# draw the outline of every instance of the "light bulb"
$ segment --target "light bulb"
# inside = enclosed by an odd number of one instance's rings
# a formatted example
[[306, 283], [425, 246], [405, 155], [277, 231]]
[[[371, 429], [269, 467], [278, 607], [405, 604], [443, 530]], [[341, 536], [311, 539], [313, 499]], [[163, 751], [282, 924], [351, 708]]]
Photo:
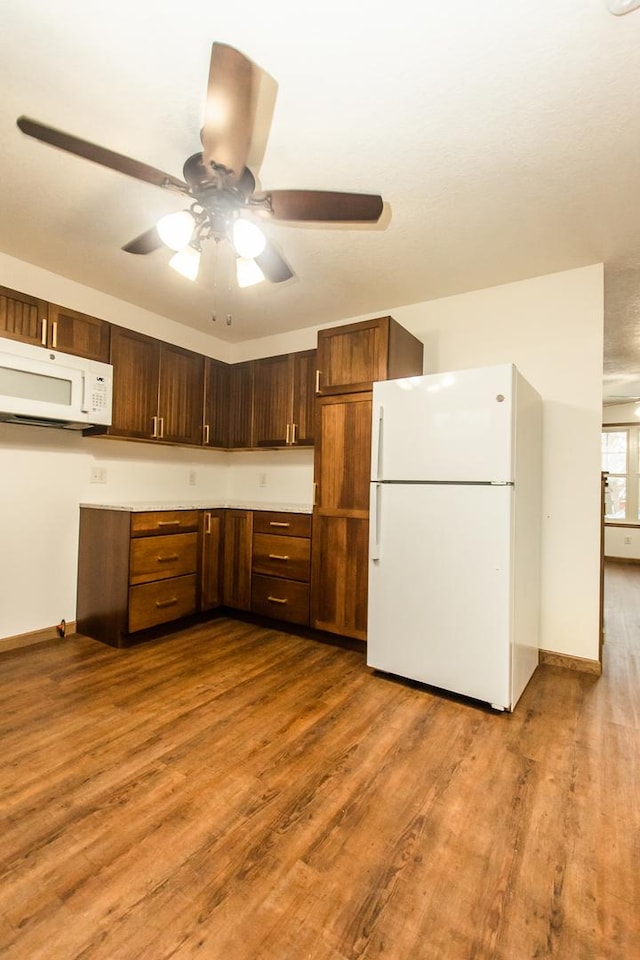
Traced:
[[242, 288], [254, 285], [261, 282], [265, 279], [263, 272], [255, 261], [256, 260], [238, 257], [236, 260], [236, 270], [238, 286]]
[[234, 221], [232, 229], [232, 242], [237, 254], [241, 257], [249, 260], [258, 256], [264, 251], [266, 244], [266, 238], [261, 229], [255, 224], [248, 220], [239, 218]]
[[189, 211], [181, 211], [163, 216], [157, 223], [156, 228], [163, 243], [171, 249], [176, 251], [180, 251], [187, 247], [192, 235], [195, 223], [193, 216]]
[[200, 259], [200, 252], [190, 245], [185, 248], [175, 253], [169, 262], [169, 265], [180, 274], [190, 280], [195, 281], [198, 274]]
[[636, 9], [640, 6], [640, 0], [605, 0], [606, 3], [611, 13], [618, 16], [623, 15]]

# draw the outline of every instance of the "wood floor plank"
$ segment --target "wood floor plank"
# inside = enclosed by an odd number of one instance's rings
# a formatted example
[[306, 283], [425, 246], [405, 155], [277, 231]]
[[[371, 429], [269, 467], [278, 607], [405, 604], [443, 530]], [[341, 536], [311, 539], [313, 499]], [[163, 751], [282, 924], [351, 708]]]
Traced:
[[512, 715], [498, 715], [481, 705], [413, 683], [396, 681], [367, 669], [363, 652], [232, 620], [215, 621], [120, 651], [78, 636], [0, 655], [0, 688], [10, 708], [0, 718], [0, 956], [5, 960], [302, 960], [407, 960], [530, 960], [631, 960], [640, 940], [640, 697], [640, 569], [607, 568], [605, 670], [600, 679], [549, 666], [539, 668]]

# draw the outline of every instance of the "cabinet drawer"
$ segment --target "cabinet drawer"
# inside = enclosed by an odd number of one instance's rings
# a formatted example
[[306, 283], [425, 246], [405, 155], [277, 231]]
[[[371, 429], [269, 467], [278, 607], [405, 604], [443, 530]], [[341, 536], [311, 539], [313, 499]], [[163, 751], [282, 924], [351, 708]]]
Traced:
[[132, 537], [156, 535], [198, 530], [198, 512], [194, 510], [184, 511], [177, 511], [166, 511], [131, 513], [131, 533]]
[[197, 533], [182, 533], [164, 536], [143, 537], [131, 540], [130, 569], [130, 584], [137, 584], [195, 573], [197, 569]]
[[310, 569], [310, 540], [305, 538], [258, 533], [253, 536], [253, 560], [252, 567], [253, 573], [309, 582]]
[[128, 629], [131, 633], [194, 613], [196, 609], [196, 575], [190, 575], [130, 587], [129, 595], [129, 616]]
[[302, 625], [309, 625], [309, 588], [308, 584], [296, 581], [257, 575], [252, 577], [252, 601], [251, 608], [252, 612]]
[[280, 536], [303, 537], [311, 537], [311, 515], [280, 512], [256, 511], [254, 515], [253, 528], [255, 533], [263, 533], [276, 534]]

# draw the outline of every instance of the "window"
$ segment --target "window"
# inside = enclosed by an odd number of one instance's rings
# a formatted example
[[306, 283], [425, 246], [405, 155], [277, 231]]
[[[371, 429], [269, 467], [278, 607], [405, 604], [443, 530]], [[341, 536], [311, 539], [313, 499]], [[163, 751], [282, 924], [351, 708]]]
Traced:
[[605, 519], [612, 522], [640, 523], [640, 426], [629, 426], [604, 428], [602, 434], [602, 446], [601, 469], [609, 474], [607, 488]]

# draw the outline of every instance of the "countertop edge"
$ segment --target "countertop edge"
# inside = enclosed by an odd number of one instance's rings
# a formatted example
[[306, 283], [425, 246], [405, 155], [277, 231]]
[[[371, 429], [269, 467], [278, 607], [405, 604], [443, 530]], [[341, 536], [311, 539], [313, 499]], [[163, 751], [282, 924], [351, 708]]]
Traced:
[[306, 503], [267, 503], [256, 501], [232, 500], [206, 500], [188, 501], [183, 499], [174, 501], [126, 501], [106, 503], [100, 503], [80, 502], [79, 507], [85, 509], [110, 510], [128, 512], [151, 512], [185, 510], [230, 509], [239, 509], [255, 511], [298, 513], [309, 514], [313, 513], [313, 505]]

